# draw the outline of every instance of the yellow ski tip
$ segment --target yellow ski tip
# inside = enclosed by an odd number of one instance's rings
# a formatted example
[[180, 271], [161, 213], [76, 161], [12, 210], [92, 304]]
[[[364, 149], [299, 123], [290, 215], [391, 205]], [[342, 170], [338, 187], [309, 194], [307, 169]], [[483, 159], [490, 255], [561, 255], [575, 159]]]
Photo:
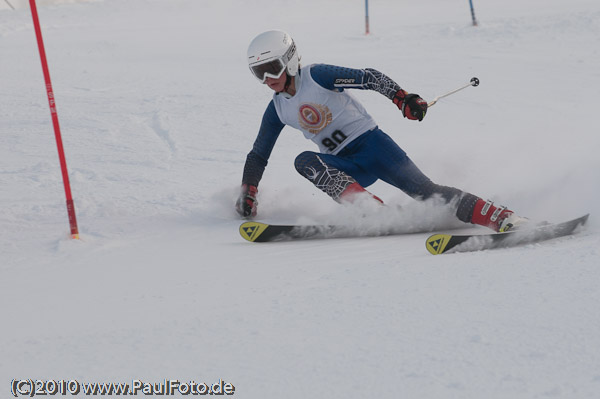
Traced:
[[452, 235], [444, 234], [436, 234], [429, 237], [426, 242], [426, 247], [429, 252], [434, 255], [443, 253]]
[[241, 224], [239, 230], [242, 237], [247, 240], [253, 242], [259, 237], [268, 226], [267, 224], [256, 222], [246, 222]]

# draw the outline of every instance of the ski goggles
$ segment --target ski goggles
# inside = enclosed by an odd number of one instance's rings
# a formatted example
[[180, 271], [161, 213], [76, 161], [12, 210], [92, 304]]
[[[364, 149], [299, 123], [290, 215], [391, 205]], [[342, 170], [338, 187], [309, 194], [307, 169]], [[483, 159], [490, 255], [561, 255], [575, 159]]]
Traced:
[[282, 75], [286, 68], [286, 65], [283, 61], [281, 57], [256, 65], [250, 66], [250, 69], [253, 74], [261, 83], [265, 83], [267, 77], [271, 77], [269, 78], [278, 79]]

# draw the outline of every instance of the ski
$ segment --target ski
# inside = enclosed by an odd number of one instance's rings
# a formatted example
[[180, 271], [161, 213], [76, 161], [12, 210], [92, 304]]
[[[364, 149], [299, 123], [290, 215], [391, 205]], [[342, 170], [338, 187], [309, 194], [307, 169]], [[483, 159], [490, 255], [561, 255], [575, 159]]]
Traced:
[[531, 229], [516, 230], [512, 232], [472, 235], [433, 234], [426, 241], [426, 248], [431, 254], [436, 255], [452, 252], [467, 252], [506, 247], [511, 247], [544, 241], [573, 234], [577, 227], [585, 225], [590, 214], [585, 215], [562, 223], [554, 224], [549, 224], [537, 226]]
[[331, 225], [276, 225], [257, 222], [246, 222], [241, 225], [239, 230], [242, 237], [251, 242], [259, 242], [282, 241], [297, 239], [324, 238], [335, 234], [339, 227]]
[[253, 242], [265, 242], [297, 240], [318, 239], [344, 238], [361, 237], [371, 237], [395, 235], [421, 233], [430, 232], [434, 230], [430, 227], [392, 228], [384, 228], [380, 226], [361, 227], [346, 225], [321, 225], [317, 224], [309, 225], [280, 225], [257, 222], [246, 222], [240, 225], [239, 231], [241, 236], [248, 241]]

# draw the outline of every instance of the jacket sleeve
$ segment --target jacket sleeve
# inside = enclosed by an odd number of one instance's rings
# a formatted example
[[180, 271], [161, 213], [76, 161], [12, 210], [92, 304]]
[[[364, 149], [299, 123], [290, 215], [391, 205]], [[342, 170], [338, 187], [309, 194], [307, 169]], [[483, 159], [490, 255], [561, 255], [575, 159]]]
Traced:
[[251, 151], [247, 156], [244, 168], [242, 180], [242, 184], [258, 186], [263, 174], [274, 146], [278, 138], [280, 133], [285, 125], [280, 119], [277, 114], [273, 101], [271, 101], [268, 106], [264, 114], [258, 134]]
[[342, 91], [346, 89], [374, 90], [393, 100], [395, 93], [402, 88], [391, 78], [379, 71], [371, 68], [361, 69], [356, 69], [337, 66], [324, 64], [317, 64], [312, 66], [310, 70], [311, 76], [319, 85], [329, 90]]

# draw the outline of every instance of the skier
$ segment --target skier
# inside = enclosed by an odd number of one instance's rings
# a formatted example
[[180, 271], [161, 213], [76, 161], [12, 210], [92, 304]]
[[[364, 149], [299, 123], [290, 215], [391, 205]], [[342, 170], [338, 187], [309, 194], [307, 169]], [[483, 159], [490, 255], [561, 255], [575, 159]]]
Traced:
[[379, 179], [398, 188], [415, 199], [424, 200], [437, 196], [456, 209], [456, 217], [463, 222], [485, 226], [499, 232], [505, 232], [529, 221], [508, 209], [456, 188], [436, 184], [423, 174], [401, 148], [385, 133], [381, 130], [365, 109], [346, 89], [374, 90], [389, 98], [407, 119], [422, 121], [427, 111], [427, 103], [418, 94], [410, 94], [389, 77], [373, 68], [355, 69], [323, 64], [315, 64], [302, 67], [294, 41], [287, 32], [272, 30], [260, 34], [250, 42], [247, 55], [250, 70], [257, 79], [275, 92], [263, 116], [260, 128], [252, 149], [247, 156], [243, 172], [241, 193], [236, 203], [236, 210], [243, 218], [256, 216], [258, 186], [277, 138], [286, 124], [303, 132], [304, 136], [317, 144], [320, 152], [304, 151], [295, 158], [295, 168], [301, 175], [338, 202], [355, 202], [358, 198], [366, 196], [382, 203], [380, 199], [364, 189]]

